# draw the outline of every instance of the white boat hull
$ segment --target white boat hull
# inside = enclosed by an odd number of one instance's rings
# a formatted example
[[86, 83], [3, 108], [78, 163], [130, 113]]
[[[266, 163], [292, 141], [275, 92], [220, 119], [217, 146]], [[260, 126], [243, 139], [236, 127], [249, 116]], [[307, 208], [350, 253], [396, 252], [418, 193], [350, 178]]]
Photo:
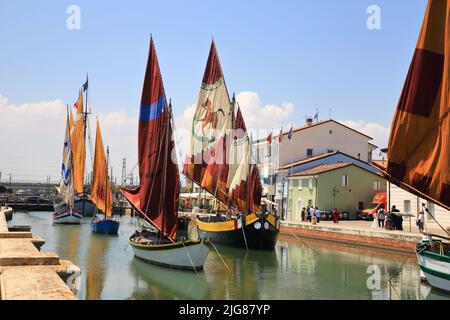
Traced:
[[82, 217], [81, 213], [78, 212], [73, 210], [65, 210], [67, 211], [57, 212], [53, 214], [53, 220], [55, 224], [80, 224], [81, 222]]
[[203, 242], [194, 243], [187, 241], [184, 246], [183, 243], [156, 245], [146, 245], [136, 244], [132, 242], [131, 243], [135, 256], [141, 259], [154, 264], [175, 268], [197, 270], [202, 269], [209, 252], [209, 247]]
[[431, 286], [444, 291], [450, 292], [450, 262], [443, 261], [435, 259], [419, 253], [417, 256], [420, 267], [422, 271], [425, 276], [427, 281]]

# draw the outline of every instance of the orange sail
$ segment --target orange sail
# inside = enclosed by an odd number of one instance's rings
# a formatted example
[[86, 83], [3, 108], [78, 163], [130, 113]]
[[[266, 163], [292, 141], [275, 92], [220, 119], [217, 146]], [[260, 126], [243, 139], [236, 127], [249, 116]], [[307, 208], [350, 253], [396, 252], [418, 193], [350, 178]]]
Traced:
[[388, 151], [388, 163], [387, 172], [394, 181], [413, 192], [423, 195], [440, 205], [450, 209], [450, 59], [450, 0], [429, 0], [427, 9], [417, 45], [392, 125]]
[[96, 140], [94, 162], [93, 180], [92, 183], [91, 198], [99, 210], [103, 212], [106, 216], [111, 217], [112, 215], [112, 196], [110, 180], [108, 176], [108, 171], [106, 158], [103, 143], [99, 123], [97, 119]]
[[83, 111], [83, 101], [82, 90], [80, 89], [79, 97], [75, 105], [76, 109], [76, 112], [73, 119], [74, 125], [73, 131], [71, 137], [73, 148], [73, 156], [74, 178], [74, 187], [76, 193], [82, 193], [83, 191], [85, 163], [85, 137], [84, 133], [85, 129], [84, 120], [85, 122]]

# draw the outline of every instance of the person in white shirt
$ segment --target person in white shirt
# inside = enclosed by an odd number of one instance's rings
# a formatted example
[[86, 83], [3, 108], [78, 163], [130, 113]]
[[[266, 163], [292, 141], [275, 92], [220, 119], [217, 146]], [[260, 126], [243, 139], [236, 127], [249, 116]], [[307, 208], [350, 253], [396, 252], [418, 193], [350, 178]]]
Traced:
[[418, 227], [420, 232], [422, 233], [424, 229], [424, 225], [425, 219], [424, 212], [422, 211], [420, 212], [419, 212], [417, 216], [417, 220], [416, 223]]

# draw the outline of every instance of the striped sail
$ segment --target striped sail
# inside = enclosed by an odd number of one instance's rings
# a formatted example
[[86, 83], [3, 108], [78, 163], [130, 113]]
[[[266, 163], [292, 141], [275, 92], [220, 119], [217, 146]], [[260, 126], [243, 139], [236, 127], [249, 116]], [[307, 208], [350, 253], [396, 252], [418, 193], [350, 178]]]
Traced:
[[171, 154], [174, 149], [173, 130], [169, 109], [166, 102], [166, 98], [161, 74], [155, 49], [153, 39], [151, 39], [150, 48], [141, 101], [138, 140], [138, 153], [140, 186], [134, 190], [123, 189], [122, 193], [138, 212], [144, 218], [162, 231], [165, 236], [174, 241], [176, 237], [179, 197], [179, 173], [176, 159], [172, 159]]
[[251, 150], [252, 146], [240, 108], [238, 108], [234, 126], [234, 131], [233, 138], [230, 142], [230, 157], [227, 187], [229, 196], [239, 211], [244, 212], [256, 212], [260, 210], [262, 188], [257, 167], [252, 164], [252, 154]]
[[450, 209], [450, 73], [450, 0], [429, 0], [427, 9], [417, 45], [401, 96], [397, 108], [391, 128], [391, 132], [388, 150], [388, 161], [387, 172], [395, 182], [415, 193], [425, 197], [446, 208]]
[[63, 158], [61, 168], [61, 179], [59, 189], [59, 193], [62, 200], [71, 208], [73, 207], [74, 203], [74, 190], [73, 177], [72, 154], [72, 149], [70, 135], [70, 130], [69, 117], [67, 116], [66, 128], [64, 141], [63, 148]]

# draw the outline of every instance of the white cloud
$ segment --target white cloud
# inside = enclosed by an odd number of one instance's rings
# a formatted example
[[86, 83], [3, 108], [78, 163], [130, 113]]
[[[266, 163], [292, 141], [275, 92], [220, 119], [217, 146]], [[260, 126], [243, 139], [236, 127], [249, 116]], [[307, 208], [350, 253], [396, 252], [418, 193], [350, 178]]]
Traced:
[[[290, 118], [294, 112], [294, 105], [289, 102], [283, 102], [280, 106], [272, 104], [262, 105], [259, 96], [256, 92], [241, 92], [236, 97], [238, 103], [242, 111], [247, 128], [253, 135], [253, 139], [265, 138], [273, 128], [274, 134], [278, 134], [281, 127], [286, 131], [290, 128]], [[196, 107], [196, 103], [185, 109], [182, 115], [175, 119], [176, 127], [177, 131], [176, 136], [177, 141], [180, 151], [178, 151], [178, 158], [184, 160], [185, 155], [190, 145], [191, 136], [190, 131]]]
[[[27, 103], [20, 105], [10, 104], [7, 98], [0, 95], [0, 169], [3, 181], [8, 178], [9, 173], [13, 173], [13, 179], [41, 180], [45, 182], [46, 176], [51, 175], [52, 180], [59, 180], [59, 171], [62, 154], [62, 146], [66, 121], [66, 105], [62, 100], [45, 101], [34, 103]], [[121, 110], [98, 115], [100, 123], [104, 145], [109, 145], [111, 152], [111, 163], [114, 169], [114, 175], [120, 182], [122, 166], [122, 158], [127, 158], [127, 172], [137, 163], [137, 110], [132, 110], [131, 115]], [[92, 148], [94, 148], [96, 123], [95, 118], [91, 116], [90, 120]], [[88, 169], [92, 168], [90, 152], [88, 150], [86, 165]]]
[[340, 122], [373, 138], [374, 140], [370, 142], [376, 145], [380, 148], [374, 152], [374, 158], [378, 158], [379, 149], [386, 148], [388, 144], [389, 136], [390, 132], [390, 128], [387, 128], [382, 125], [378, 123], [372, 122], [367, 122], [360, 120], [361, 121], [345, 120]]
[[283, 126], [286, 131], [290, 122], [290, 118], [294, 112], [294, 104], [289, 102], [283, 102], [280, 106], [272, 104], [265, 105], [261, 105], [260, 98], [256, 92], [242, 92], [237, 95], [237, 100], [240, 106], [248, 129], [258, 133], [258, 138], [264, 137], [268, 135], [271, 129], [274, 129], [274, 133], [278, 133], [280, 128]]

